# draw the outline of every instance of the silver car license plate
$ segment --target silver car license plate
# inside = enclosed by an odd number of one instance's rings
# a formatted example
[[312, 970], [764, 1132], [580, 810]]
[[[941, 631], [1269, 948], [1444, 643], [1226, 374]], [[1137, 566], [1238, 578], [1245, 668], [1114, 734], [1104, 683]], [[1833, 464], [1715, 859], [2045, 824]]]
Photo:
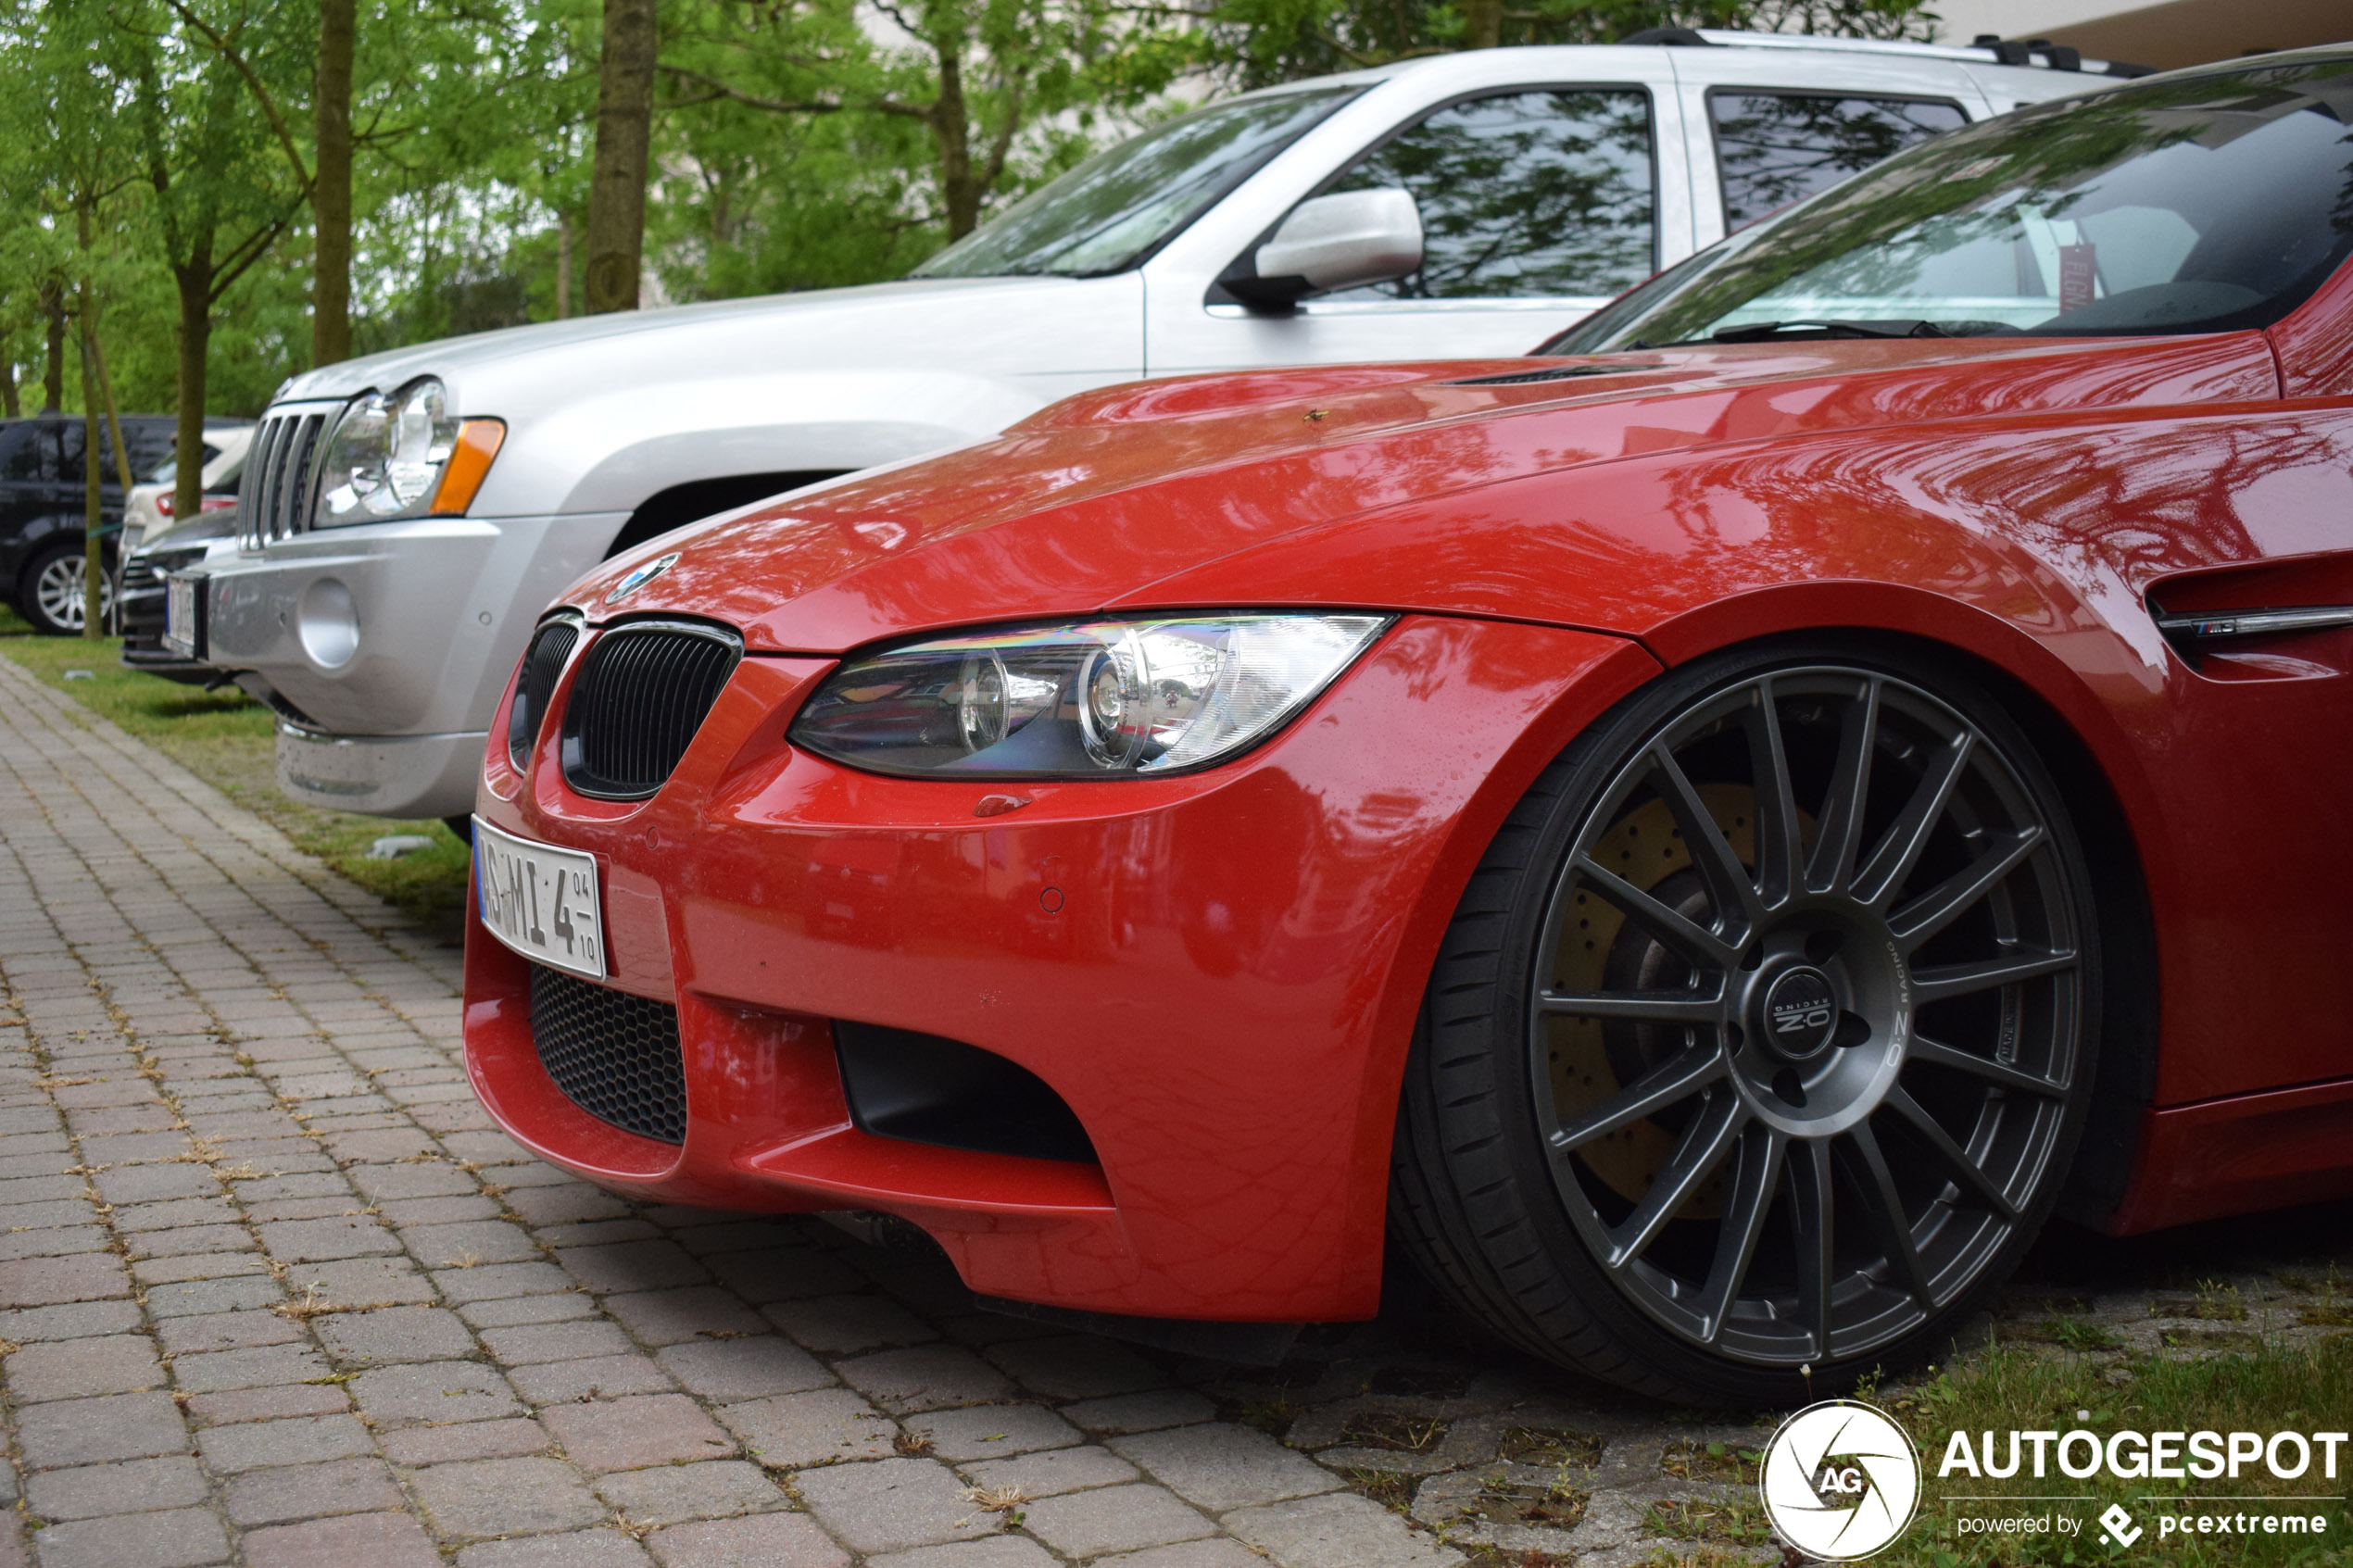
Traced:
[[607, 973], [597, 865], [594, 855], [520, 838], [476, 819], [473, 823], [473, 859], [481, 920], [491, 935], [513, 950], [538, 963], [602, 980]]
[[205, 576], [201, 574], [174, 573], [166, 578], [166, 625], [160, 641], [167, 651], [183, 659], [201, 660], [206, 657], [203, 618]]

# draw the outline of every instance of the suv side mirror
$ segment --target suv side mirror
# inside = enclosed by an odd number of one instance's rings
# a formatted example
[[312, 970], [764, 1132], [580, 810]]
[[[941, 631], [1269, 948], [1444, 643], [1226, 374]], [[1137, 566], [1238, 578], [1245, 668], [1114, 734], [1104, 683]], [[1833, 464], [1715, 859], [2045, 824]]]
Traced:
[[1229, 293], [1252, 308], [1282, 311], [1310, 295], [1407, 276], [1424, 261], [1424, 232], [1414, 196], [1400, 187], [1328, 194], [1302, 203], [1287, 216], [1270, 238], [1257, 248], [1247, 275], [1239, 267], [1221, 281]]

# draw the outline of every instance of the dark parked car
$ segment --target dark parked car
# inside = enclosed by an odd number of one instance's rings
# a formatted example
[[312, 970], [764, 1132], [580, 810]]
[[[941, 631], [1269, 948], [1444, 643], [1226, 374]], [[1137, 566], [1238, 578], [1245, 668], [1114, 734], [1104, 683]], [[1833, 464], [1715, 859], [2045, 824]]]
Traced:
[[186, 571], [201, 563], [215, 547], [233, 548], [240, 516], [234, 505], [206, 511], [133, 548], [120, 569], [114, 611], [116, 628], [122, 637], [121, 662], [131, 668], [186, 684], [208, 684], [228, 678], [217, 667], [184, 658], [166, 648], [161, 641], [167, 621], [167, 580], [171, 572]]
[[[83, 600], [82, 580], [85, 524], [83, 420], [76, 415], [46, 414], [0, 421], [0, 595], [41, 633], [64, 635], [82, 631]], [[177, 420], [170, 415], [125, 415], [120, 420], [133, 475], [145, 476], [171, 458]], [[109, 578], [116, 563], [111, 539], [120, 527], [125, 487], [115, 469], [110, 440], [102, 437], [102, 519], [110, 541], [106, 547]], [[235, 422], [208, 420], [208, 426]]]

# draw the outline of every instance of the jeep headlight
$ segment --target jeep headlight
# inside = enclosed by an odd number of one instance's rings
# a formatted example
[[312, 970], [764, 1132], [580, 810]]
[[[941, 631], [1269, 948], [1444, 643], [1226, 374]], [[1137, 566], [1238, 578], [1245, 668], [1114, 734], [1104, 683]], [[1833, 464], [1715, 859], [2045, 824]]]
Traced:
[[907, 776], [1162, 777], [1225, 761], [1270, 735], [1314, 700], [1391, 621], [1388, 615], [1265, 612], [1199, 616], [1155, 616], [1039, 624], [925, 640], [852, 659], [825, 681], [790, 728], [790, 739], [809, 750], [855, 767]]
[[503, 438], [504, 423], [496, 420], [454, 420], [447, 414], [447, 390], [439, 381], [425, 377], [391, 395], [370, 394], [347, 407], [328, 438], [321, 464], [313, 526], [329, 526], [462, 512], [472, 501]]

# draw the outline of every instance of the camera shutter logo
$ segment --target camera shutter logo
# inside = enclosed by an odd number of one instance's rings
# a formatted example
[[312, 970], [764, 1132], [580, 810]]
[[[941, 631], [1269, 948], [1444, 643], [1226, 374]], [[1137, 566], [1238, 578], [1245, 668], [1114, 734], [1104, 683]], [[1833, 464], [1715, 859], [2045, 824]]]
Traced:
[[618, 603], [668, 571], [680, 558], [680, 552], [673, 551], [629, 571], [607, 596], [604, 602], [609, 606]]
[[1802, 1410], [1782, 1424], [1768, 1446], [1760, 1480], [1761, 1499], [1771, 1524], [1786, 1543], [1811, 1557], [1832, 1562], [1855, 1562], [1881, 1551], [1905, 1531], [1914, 1516], [1920, 1492], [1920, 1461], [1909, 1436], [1888, 1416], [1868, 1404], [1832, 1399]]

